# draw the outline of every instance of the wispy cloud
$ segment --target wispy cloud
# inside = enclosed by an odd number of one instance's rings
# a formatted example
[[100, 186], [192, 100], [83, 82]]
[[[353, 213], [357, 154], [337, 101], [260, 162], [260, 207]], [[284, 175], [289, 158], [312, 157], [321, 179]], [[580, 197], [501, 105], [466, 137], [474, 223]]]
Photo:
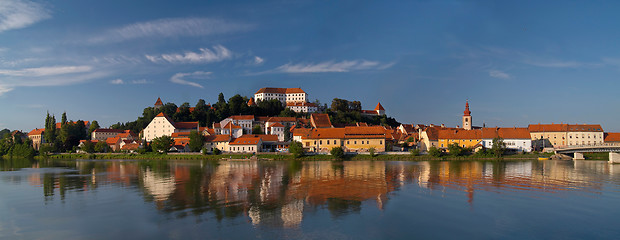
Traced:
[[37, 22], [50, 18], [51, 16], [48, 11], [41, 4], [25, 0], [2, 0], [0, 3], [0, 33], [8, 30], [24, 28]]
[[506, 79], [510, 79], [511, 77], [510, 75], [502, 71], [496, 70], [492, 70], [490, 71], [489, 72], [489, 76], [494, 77], [492, 78]]
[[547, 60], [535, 60], [527, 59], [529, 60], [524, 60], [524, 63], [531, 65], [540, 67], [557, 68], [571, 68], [580, 67], [584, 66], [589, 64], [587, 64], [573, 61], [567, 61]]
[[178, 73], [172, 76], [170, 80], [171, 82], [179, 84], [188, 85], [201, 88], [205, 88], [202, 85], [195, 82], [188, 81], [183, 79], [183, 78], [204, 79], [209, 77], [212, 73], [213, 72], [209, 72], [198, 71], [191, 73]]
[[0, 75], [12, 76], [29, 77], [36, 77], [58, 75], [74, 73], [79, 73], [91, 71], [92, 67], [88, 66], [53, 66], [51, 67], [47, 67], [29, 68], [14, 70], [0, 69]]
[[237, 23], [220, 19], [204, 18], [168, 18], [166, 19], [161, 19], [145, 22], [135, 23], [118, 28], [109, 30], [102, 34], [89, 39], [88, 42], [96, 44], [99, 43], [110, 43], [143, 38], [162, 37], [204, 36], [220, 34], [224, 34], [249, 30], [253, 28], [252, 24]]
[[134, 84], [146, 84], [150, 83], [148, 81], [144, 79], [139, 79], [141, 80], [132, 80], [131, 83]]
[[347, 72], [363, 70], [382, 70], [390, 67], [395, 63], [383, 64], [376, 61], [358, 60], [354, 60], [350, 61], [342, 61], [340, 62], [330, 61], [318, 63], [305, 63], [291, 64], [291, 63], [280, 66], [275, 69], [275, 72], [294, 73], [313, 73], [336, 72]]
[[206, 48], [200, 48], [198, 53], [194, 52], [186, 52], [182, 54], [163, 54], [159, 56], [145, 55], [146, 58], [150, 61], [156, 63], [166, 62], [171, 63], [204, 63], [217, 62], [226, 60], [230, 59], [234, 56], [231, 51], [223, 46], [219, 45], [213, 46], [213, 50]]
[[254, 59], [254, 64], [258, 65], [262, 64], [265, 60], [262, 58], [258, 56], [255, 56]]
[[116, 85], [124, 84], [124, 81], [121, 79], [113, 79], [115, 80], [111, 80], [110, 83]]

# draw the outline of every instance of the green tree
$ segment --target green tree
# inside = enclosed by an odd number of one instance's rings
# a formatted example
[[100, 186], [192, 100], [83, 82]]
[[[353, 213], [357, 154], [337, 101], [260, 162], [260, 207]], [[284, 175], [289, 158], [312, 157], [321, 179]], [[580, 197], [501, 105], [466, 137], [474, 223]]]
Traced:
[[48, 111], [47, 116], [45, 122], [45, 128], [44, 137], [46, 142], [49, 143], [54, 143], [56, 139], [56, 125], [55, 120], [56, 122], [54, 115], [50, 116], [49, 112]]
[[375, 151], [376, 151], [374, 147], [372, 147], [368, 149], [370, 156], [373, 157], [375, 156]]
[[95, 143], [94, 150], [96, 152], [103, 153], [108, 151], [108, 146], [106, 142], [104, 141], [99, 141], [96, 145]]
[[61, 119], [61, 126], [67, 123], [67, 117], [66, 112], [63, 112]]
[[413, 148], [409, 151], [412, 156], [419, 156], [420, 154], [420, 150], [415, 148]]
[[291, 140], [291, 134], [290, 129], [287, 125], [284, 129], [284, 142], [287, 142]]
[[2, 139], [6, 138], [6, 135], [11, 133], [12, 132], [8, 129], [4, 129], [0, 131], [0, 139]]
[[94, 153], [95, 151], [95, 144], [92, 142], [88, 140], [89, 141], [85, 141], [81, 149], [81, 150], [86, 152], [89, 153]]
[[201, 150], [204, 146], [204, 137], [200, 132], [196, 131], [191, 131], [189, 135], [190, 140], [189, 143], [189, 147], [192, 152], [197, 152]]
[[167, 153], [174, 143], [173, 139], [169, 136], [163, 135], [165, 136], [158, 137], [153, 139], [151, 143], [152, 145], [153, 150], [157, 152], [160, 152]]
[[505, 152], [506, 150], [506, 145], [502, 138], [497, 137], [492, 140], [493, 142], [493, 144], [490, 150], [493, 155], [498, 158], [502, 156]]
[[451, 143], [453, 144], [449, 144], [448, 147], [449, 154], [453, 156], [459, 156], [463, 155], [464, 151], [464, 149], [456, 143]]
[[434, 157], [440, 157], [441, 155], [441, 151], [434, 146], [431, 146], [428, 151], [428, 154]]
[[262, 129], [260, 125], [255, 125], [252, 129], [252, 134], [263, 134], [263, 133]]
[[221, 154], [221, 150], [217, 148], [214, 148], [213, 150], [213, 154], [216, 155], [220, 155]]
[[93, 120], [89, 128], [88, 135], [89, 136], [91, 136], [93, 131], [100, 128], [100, 126], [96, 120], [94, 122]]
[[341, 146], [340, 148], [339, 146], [337, 147], [335, 147], [330, 150], [330, 154], [334, 157], [338, 159], [340, 159], [344, 158], [344, 151]]
[[304, 155], [304, 151], [303, 146], [301, 142], [293, 141], [292, 141], [289, 146], [289, 151], [295, 158], [299, 158], [303, 156]]

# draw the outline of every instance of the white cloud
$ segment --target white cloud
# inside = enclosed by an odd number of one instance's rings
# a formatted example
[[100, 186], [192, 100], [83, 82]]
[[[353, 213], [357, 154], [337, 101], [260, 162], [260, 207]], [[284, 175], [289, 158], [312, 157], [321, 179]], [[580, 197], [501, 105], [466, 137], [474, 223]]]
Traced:
[[190, 73], [178, 73], [172, 76], [170, 80], [171, 82], [179, 84], [188, 85], [201, 88], [205, 88], [203, 86], [195, 82], [188, 81], [183, 79], [184, 78], [188, 78], [186, 77], [197, 79], [204, 79], [209, 77], [212, 73], [213, 72], [209, 72], [197, 71], [196, 72]]
[[553, 60], [549, 61], [541, 60], [525, 60], [524, 63], [531, 65], [540, 67], [561, 68], [571, 68], [580, 67], [586, 65], [586, 64], [578, 62], [572, 61], [557, 61]]
[[254, 59], [254, 64], [259, 65], [263, 63], [264, 61], [264, 59], [258, 56], [255, 56]]
[[12, 76], [27, 77], [36, 77], [57, 75], [87, 72], [92, 70], [92, 67], [88, 66], [54, 66], [50, 67], [27, 68], [23, 69], [15, 70], [0, 69], [0, 75]]
[[155, 63], [163, 62], [176, 63], [204, 63], [217, 62], [230, 59], [232, 58], [232, 52], [228, 49], [221, 45], [217, 45], [213, 47], [213, 51], [207, 48], [200, 48], [198, 53], [194, 52], [186, 52], [182, 54], [162, 54], [161, 56], [145, 55], [148, 60]]
[[121, 79], [114, 79], [116, 80], [111, 80], [110, 83], [113, 84], [117, 85], [124, 84], [124, 81]]
[[149, 83], [148, 81], [144, 79], [139, 79], [141, 80], [132, 80], [131, 83], [134, 84], [145, 84]]
[[193, 36], [204, 36], [229, 33], [250, 30], [254, 25], [231, 22], [219, 19], [203, 18], [169, 18], [167, 19], [161, 19], [145, 22], [135, 23], [118, 28], [109, 30], [103, 34], [89, 39], [88, 42], [93, 43], [99, 43], [120, 42], [133, 39], [157, 37], [170, 37]]
[[14, 29], [18, 29], [26, 27], [40, 21], [50, 18], [51, 16], [47, 10], [43, 8], [41, 4], [25, 0], [2, 0], [0, 3], [0, 32]]
[[504, 72], [497, 70], [492, 70], [490, 71], [489, 72], [489, 76], [494, 77], [492, 78], [509, 79], [512, 77], [510, 75]]
[[5, 93], [9, 92], [13, 90], [13, 88], [6, 86], [0, 85], [0, 96], [1, 96]]
[[275, 69], [276, 72], [293, 73], [311, 73], [334, 72], [346, 72], [362, 70], [370, 70], [375, 69], [382, 70], [391, 67], [394, 63], [385, 64], [383, 65], [379, 62], [375, 61], [359, 60], [353, 60], [351, 61], [344, 61], [338, 62], [330, 61], [318, 63], [316, 64], [312, 63], [304, 64], [306, 63], [293, 64], [289, 63], [281, 66]]

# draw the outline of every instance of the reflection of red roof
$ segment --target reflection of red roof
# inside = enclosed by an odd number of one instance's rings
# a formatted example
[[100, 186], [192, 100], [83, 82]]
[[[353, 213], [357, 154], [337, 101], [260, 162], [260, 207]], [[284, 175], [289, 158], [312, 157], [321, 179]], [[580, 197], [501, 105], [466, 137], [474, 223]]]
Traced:
[[41, 135], [44, 134], [44, 130], [46, 129], [43, 128], [41, 129], [35, 129], [29, 132], [28, 135], [29, 136], [37, 135]]

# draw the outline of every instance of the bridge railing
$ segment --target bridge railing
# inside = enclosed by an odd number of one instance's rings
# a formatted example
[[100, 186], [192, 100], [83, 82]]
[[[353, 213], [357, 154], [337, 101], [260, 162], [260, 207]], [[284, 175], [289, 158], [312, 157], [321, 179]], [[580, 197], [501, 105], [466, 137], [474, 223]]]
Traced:
[[610, 143], [603, 143], [601, 144], [594, 144], [576, 145], [563, 145], [555, 147], [556, 150], [566, 149], [579, 148], [585, 148], [602, 147], [606, 147], [615, 146], [620, 147], [620, 144]]

